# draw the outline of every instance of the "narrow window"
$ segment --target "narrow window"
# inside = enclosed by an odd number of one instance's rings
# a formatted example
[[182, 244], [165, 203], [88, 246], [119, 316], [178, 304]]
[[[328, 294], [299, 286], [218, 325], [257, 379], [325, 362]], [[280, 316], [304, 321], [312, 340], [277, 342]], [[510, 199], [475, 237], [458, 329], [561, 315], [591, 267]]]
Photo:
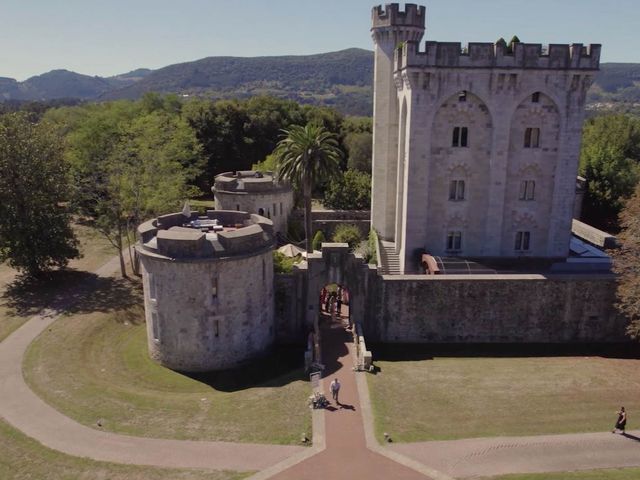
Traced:
[[452, 147], [468, 147], [468, 127], [454, 127], [453, 131], [452, 140]]
[[462, 127], [461, 130], [461, 137], [460, 146], [463, 147], [467, 147], [468, 145], [468, 131], [467, 127]]
[[214, 320], [214, 335], [215, 337], [219, 337], [219, 320], [215, 319], [217, 320]]
[[152, 312], [151, 316], [152, 324], [152, 331], [153, 337], [156, 342], [160, 342], [160, 331], [157, 312]]
[[271, 219], [271, 213], [269, 209], [267, 211], [267, 218]]
[[540, 128], [526, 128], [525, 132], [524, 147], [527, 148], [539, 148], [540, 132]]
[[264, 210], [263, 208], [259, 208], [258, 211], [258, 215], [263, 216], [264, 216]]
[[280, 207], [280, 215], [283, 215], [283, 205], [281, 201], [279, 205]]
[[524, 200], [531, 201], [535, 199], [535, 181], [531, 180], [525, 180], [521, 181], [519, 199]]
[[236, 210], [239, 211], [240, 210], [240, 206], [238, 203], [236, 206]]
[[533, 103], [539, 103], [540, 97], [540, 92], [536, 92], [532, 94], [531, 101]]
[[211, 288], [211, 293], [212, 299], [216, 299], [218, 294], [218, 282], [217, 277], [213, 277], [212, 279]]
[[464, 180], [452, 180], [450, 183], [449, 200], [455, 201], [459, 201], [464, 200], [465, 196], [465, 184]]
[[520, 231], [516, 233], [515, 244], [515, 251], [528, 251], [530, 248], [530, 232], [526, 231]]
[[447, 251], [457, 251], [461, 250], [461, 241], [462, 233], [458, 231], [449, 231], [447, 237]]
[[466, 102], [467, 100], [467, 92], [463, 90], [464, 91], [459, 92], [458, 97], [458, 101], [461, 102]]
[[277, 207], [276, 203], [273, 203], [273, 215], [276, 216], [276, 211], [277, 213], [276, 205]]
[[156, 285], [154, 275], [153, 273], [149, 273], [148, 275], [149, 291], [149, 296], [150, 300], [156, 300], [157, 296]]

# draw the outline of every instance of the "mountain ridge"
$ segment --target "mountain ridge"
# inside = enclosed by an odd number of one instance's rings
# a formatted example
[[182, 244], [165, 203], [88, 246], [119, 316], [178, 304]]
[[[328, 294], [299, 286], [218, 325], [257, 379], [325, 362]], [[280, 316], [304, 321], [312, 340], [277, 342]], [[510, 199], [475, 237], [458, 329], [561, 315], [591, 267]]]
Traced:
[[[142, 68], [109, 77], [90, 76], [63, 69], [56, 69], [20, 82], [8, 77], [0, 77], [0, 101], [46, 101], [65, 98], [71, 98], [87, 101], [101, 101], [139, 98], [146, 92], [173, 93], [185, 96], [205, 96], [218, 99], [227, 98], [244, 98], [256, 95], [270, 95], [291, 99], [303, 103], [312, 103], [336, 107], [344, 113], [370, 116], [372, 108], [373, 51], [351, 47], [340, 51], [306, 55], [285, 55], [252, 57], [214, 56], [170, 65], [154, 70]], [[592, 105], [620, 102], [633, 105], [640, 102], [640, 63], [604, 63], [589, 94], [589, 100]]]

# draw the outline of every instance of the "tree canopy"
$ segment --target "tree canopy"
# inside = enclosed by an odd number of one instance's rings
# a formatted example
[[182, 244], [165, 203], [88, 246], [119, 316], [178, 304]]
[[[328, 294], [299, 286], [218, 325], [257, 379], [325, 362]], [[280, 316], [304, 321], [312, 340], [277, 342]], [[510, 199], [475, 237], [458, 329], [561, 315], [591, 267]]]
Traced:
[[24, 113], [0, 115], [0, 260], [7, 260], [11, 266], [31, 276], [36, 276], [53, 268], [65, 266], [69, 259], [79, 256], [78, 244], [70, 225], [70, 216], [65, 204], [69, 197], [67, 168], [63, 159], [63, 142], [50, 125], [43, 123], [33, 124]]

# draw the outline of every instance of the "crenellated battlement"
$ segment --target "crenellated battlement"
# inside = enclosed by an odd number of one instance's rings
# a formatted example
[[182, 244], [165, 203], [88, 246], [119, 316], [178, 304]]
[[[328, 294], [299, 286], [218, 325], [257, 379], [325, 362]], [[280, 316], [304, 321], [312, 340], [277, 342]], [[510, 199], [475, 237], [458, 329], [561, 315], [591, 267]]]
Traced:
[[398, 26], [399, 27], [416, 27], [424, 30], [426, 21], [426, 12], [425, 7], [410, 3], [405, 4], [403, 11], [398, 3], [386, 4], [383, 9], [382, 4], [372, 8], [372, 29]]
[[418, 42], [406, 42], [396, 50], [395, 69], [400, 70], [407, 68], [417, 67], [466, 68], [511, 68], [534, 69], [569, 70], [577, 69], [584, 70], [599, 70], [599, 65], [601, 48], [601, 44], [591, 44], [587, 46], [580, 44], [551, 44], [544, 48], [542, 44], [524, 43], [515, 43], [511, 52], [505, 43], [470, 43], [464, 48], [460, 42], [444, 42], [426, 41], [424, 51], [420, 51]]

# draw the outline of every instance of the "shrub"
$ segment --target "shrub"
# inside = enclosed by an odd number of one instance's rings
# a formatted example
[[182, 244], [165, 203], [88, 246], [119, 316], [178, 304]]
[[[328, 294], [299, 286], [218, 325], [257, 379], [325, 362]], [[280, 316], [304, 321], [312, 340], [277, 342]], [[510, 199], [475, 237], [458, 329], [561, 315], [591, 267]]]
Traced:
[[312, 240], [312, 248], [315, 252], [315, 250], [320, 250], [321, 248], [321, 244], [326, 241], [325, 234], [321, 231], [323, 230], [318, 230], [314, 236]]
[[296, 257], [288, 257], [280, 252], [274, 250], [273, 254], [274, 268], [274, 273], [281, 274], [292, 273], [294, 265], [300, 261], [300, 258]]
[[362, 240], [362, 237], [359, 230], [355, 225], [345, 224], [339, 224], [336, 228], [332, 237], [332, 241], [338, 243], [347, 243], [351, 249], [356, 248]]

